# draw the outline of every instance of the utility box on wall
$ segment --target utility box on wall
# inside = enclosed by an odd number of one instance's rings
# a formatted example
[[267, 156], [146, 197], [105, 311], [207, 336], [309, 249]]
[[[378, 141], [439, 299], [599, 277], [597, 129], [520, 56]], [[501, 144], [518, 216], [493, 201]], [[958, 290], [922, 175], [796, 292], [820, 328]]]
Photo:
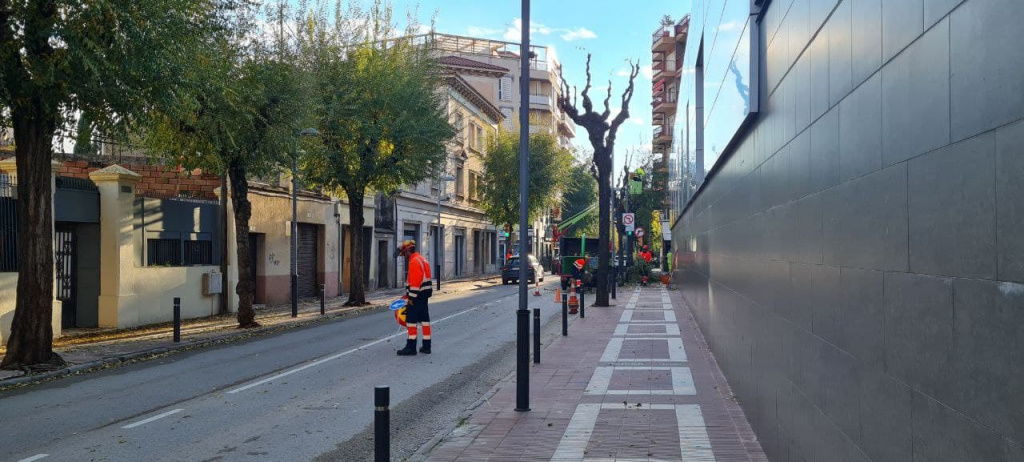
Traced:
[[222, 294], [222, 277], [220, 272], [211, 272], [209, 273], [203, 273], [202, 284], [203, 295], [207, 295]]

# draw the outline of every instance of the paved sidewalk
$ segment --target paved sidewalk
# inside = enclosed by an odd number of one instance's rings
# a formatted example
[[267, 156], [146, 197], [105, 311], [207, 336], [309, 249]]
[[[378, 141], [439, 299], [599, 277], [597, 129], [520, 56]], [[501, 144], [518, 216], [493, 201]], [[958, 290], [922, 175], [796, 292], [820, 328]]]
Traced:
[[[26, 375], [23, 371], [0, 370], [0, 389], [43, 380], [120, 363], [132, 362], [175, 351], [185, 350], [238, 340], [372, 310], [384, 309], [404, 293], [404, 289], [393, 289], [367, 293], [367, 306], [355, 308], [341, 306], [349, 299], [347, 295], [326, 300], [324, 317], [320, 315], [319, 300], [300, 301], [298, 318], [292, 318], [290, 304], [256, 308], [256, 319], [263, 327], [239, 331], [235, 313], [183, 321], [181, 343], [172, 343], [173, 325], [166, 323], [130, 329], [72, 329], [69, 334], [54, 340], [54, 349], [69, 364], [62, 369]], [[500, 285], [501, 280], [496, 274], [455, 281], [442, 281], [441, 296]]]
[[423, 448], [424, 458], [435, 461], [681, 461], [763, 461], [767, 460], [722, 375], [680, 294], [657, 286], [619, 293], [616, 308], [586, 308], [587, 318], [573, 320], [568, 337], [559, 337], [542, 351], [542, 364], [531, 367], [531, 412], [515, 412], [515, 375], [511, 375], [495, 387], [493, 394], [471, 409], [467, 418], [432, 448]]

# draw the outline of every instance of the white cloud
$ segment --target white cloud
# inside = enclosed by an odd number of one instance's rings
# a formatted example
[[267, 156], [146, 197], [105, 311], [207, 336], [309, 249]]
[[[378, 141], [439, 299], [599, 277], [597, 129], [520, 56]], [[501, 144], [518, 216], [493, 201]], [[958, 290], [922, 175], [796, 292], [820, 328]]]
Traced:
[[645, 119], [637, 117], [630, 117], [629, 122], [635, 125], [639, 126], [643, 126], [647, 125], [647, 123]]
[[645, 66], [641, 66], [641, 74], [648, 80], [652, 78], [653, 74], [653, 70], [651, 65], [643, 65]]
[[737, 30], [741, 27], [741, 23], [734, 21], [721, 24], [718, 28], [719, 31], [724, 32], [729, 32]]
[[592, 31], [584, 27], [580, 27], [574, 30], [569, 30], [561, 35], [561, 38], [566, 41], [571, 41], [585, 39], [594, 39], [598, 36]]
[[630, 70], [626, 69], [623, 69], [616, 72], [616, 75], [622, 77], [628, 77], [630, 74]]
[[416, 34], [427, 34], [431, 32], [432, 30], [432, 26], [424, 24], [420, 24], [416, 26]]
[[[511, 26], [508, 27], [503, 36], [504, 40], [516, 41], [521, 40], [522, 28], [522, 20], [519, 18], [515, 18]], [[531, 22], [530, 30], [531, 34], [548, 35], [552, 34], [552, 29], [540, 23]]]
[[[568, 42], [579, 40], [594, 39], [598, 37], [596, 33], [584, 27], [572, 28], [558, 28], [550, 27], [541, 23], [531, 22], [531, 35], [541, 35], [545, 36], [553, 34], [558, 34], [564, 40]], [[521, 40], [522, 28], [522, 20], [516, 17], [511, 25], [507, 27], [502, 37], [506, 40], [513, 41], [517, 41]]]
[[495, 36], [502, 33], [502, 30], [498, 29], [491, 29], [483, 27], [477, 26], [469, 26], [467, 30], [468, 35], [478, 37], [484, 37]]

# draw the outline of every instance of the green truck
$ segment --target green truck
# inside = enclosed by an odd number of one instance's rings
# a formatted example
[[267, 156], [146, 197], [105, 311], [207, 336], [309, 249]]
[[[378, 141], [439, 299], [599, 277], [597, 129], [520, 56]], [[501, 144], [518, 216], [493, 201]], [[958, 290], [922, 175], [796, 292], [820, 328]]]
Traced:
[[[559, 261], [560, 265], [558, 272], [563, 290], [568, 288], [570, 280], [573, 274], [572, 268], [575, 261], [582, 258], [588, 262], [583, 271], [588, 275], [592, 275], [597, 266], [598, 239], [594, 238], [584, 238], [562, 237], [559, 240], [559, 250], [560, 254]], [[585, 274], [584, 279], [584, 283], [588, 283], [588, 278]]]

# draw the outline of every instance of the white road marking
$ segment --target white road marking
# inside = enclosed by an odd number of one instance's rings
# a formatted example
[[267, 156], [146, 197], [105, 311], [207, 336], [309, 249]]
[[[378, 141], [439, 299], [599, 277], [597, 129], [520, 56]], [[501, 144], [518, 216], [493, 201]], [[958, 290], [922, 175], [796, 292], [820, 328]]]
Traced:
[[[689, 396], [697, 395], [691, 372], [688, 367], [662, 366], [602, 366], [597, 367], [585, 392], [588, 395], [666, 395]], [[628, 371], [631, 370], [651, 371], [656, 370], [671, 372], [672, 390], [625, 390], [609, 389], [611, 379], [615, 371]]]
[[[395, 334], [387, 336], [381, 338], [354, 348], [312, 362], [266, 378], [238, 388], [228, 391], [227, 394], [233, 394], [253, 388], [279, 379], [307, 369], [315, 367], [376, 345], [385, 342], [390, 339], [401, 336], [406, 336], [407, 332], [401, 331]], [[431, 322], [432, 326], [437, 324], [482, 308], [486, 308], [505, 301], [512, 298], [518, 297], [518, 294], [499, 299], [492, 302], [470, 308]]]
[[[622, 324], [618, 324], [613, 334], [614, 337], [625, 336], [681, 336], [681, 333], [678, 324], [668, 323], [632, 324], [634, 323], [624, 323]], [[627, 333], [630, 326], [640, 327], [638, 326], [664, 326], [665, 330], [665, 333]]]
[[42, 459], [43, 458], [48, 457], [48, 454], [39, 454], [23, 459], [17, 462], [31, 462]]
[[698, 405], [676, 405], [676, 412], [679, 434], [680, 448], [682, 460], [701, 462], [714, 462], [716, 459], [713, 453], [707, 430]]
[[[688, 362], [687, 357], [683, 343], [681, 338], [646, 338], [642, 337], [634, 338], [629, 338], [613, 337], [610, 340], [599, 362], [617, 362], [621, 361], [628, 362]], [[644, 340], [655, 340], [668, 342], [669, 359], [635, 359], [637, 358], [623, 359], [619, 358], [625, 340], [633, 341]]]
[[134, 423], [123, 426], [122, 429], [129, 429], [133, 428], [155, 421], [178, 413], [184, 411], [184, 409], [175, 409]]
[[585, 452], [595, 428], [601, 410], [640, 410], [675, 411], [680, 439], [680, 460], [704, 462], [714, 462], [715, 459], [701, 413], [699, 405], [691, 404], [629, 404], [625, 406], [617, 403], [605, 403], [601, 404], [580, 404], [575, 411], [551, 461], [565, 462], [600, 461], [616, 460], [622, 462], [632, 459], [585, 458]]

